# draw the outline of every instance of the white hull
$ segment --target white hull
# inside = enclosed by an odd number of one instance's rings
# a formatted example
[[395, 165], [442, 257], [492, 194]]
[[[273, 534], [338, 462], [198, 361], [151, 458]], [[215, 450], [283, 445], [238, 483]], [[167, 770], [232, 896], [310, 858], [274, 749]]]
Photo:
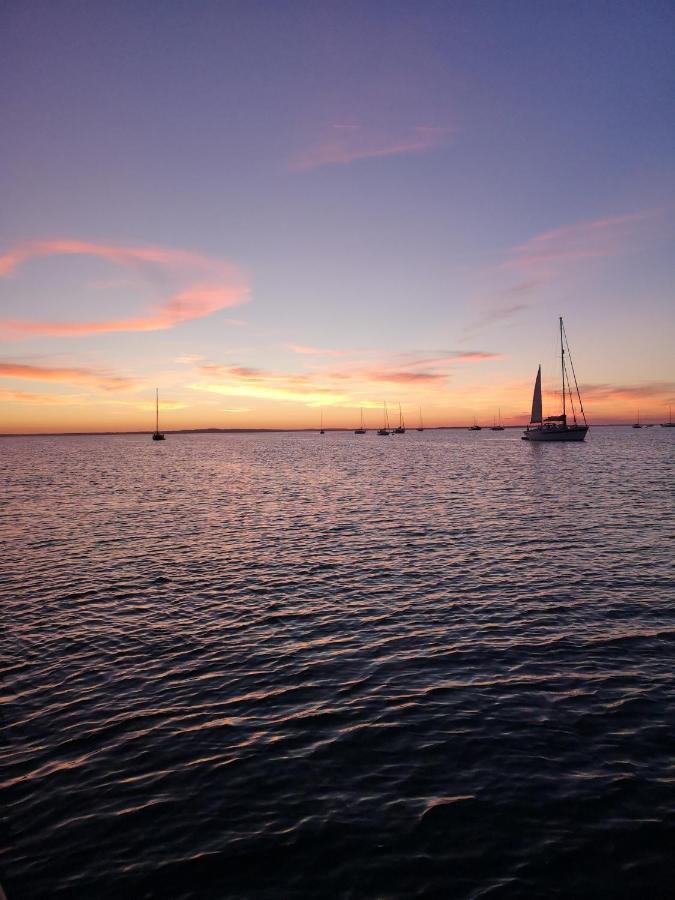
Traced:
[[527, 429], [523, 434], [522, 439], [537, 442], [558, 442], [562, 441], [571, 442], [569, 441], [578, 442], [584, 441], [588, 430], [587, 426], [572, 426], [563, 428], [537, 428]]

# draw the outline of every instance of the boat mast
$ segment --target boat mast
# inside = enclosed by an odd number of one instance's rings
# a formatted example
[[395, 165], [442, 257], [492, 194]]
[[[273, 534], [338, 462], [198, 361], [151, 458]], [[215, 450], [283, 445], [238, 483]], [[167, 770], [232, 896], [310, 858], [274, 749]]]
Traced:
[[562, 409], [563, 416], [566, 416], [565, 378], [564, 352], [563, 335], [563, 321], [562, 317], [559, 317], [561, 352], [561, 364], [562, 386], [562, 395], [563, 411]]
[[156, 433], [159, 433], [158, 420], [158, 388], [156, 388]]

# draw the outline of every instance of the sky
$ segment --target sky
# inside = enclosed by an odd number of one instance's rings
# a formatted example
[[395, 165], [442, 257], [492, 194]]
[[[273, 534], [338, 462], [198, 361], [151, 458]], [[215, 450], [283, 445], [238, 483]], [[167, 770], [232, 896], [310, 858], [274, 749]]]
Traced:
[[524, 0], [257, 2], [6, 0], [0, 13], [0, 191], [0, 433], [139, 430], [153, 428], [155, 388], [160, 390], [162, 428], [299, 428], [356, 426], [363, 408], [367, 427], [380, 427], [384, 403], [408, 424], [445, 425], [527, 422], [536, 368], [542, 364], [545, 414], [559, 412], [558, 316], [563, 315], [589, 423], [664, 421], [675, 399], [673, 290], [675, 274], [675, 8], [669, 0], [592, 2]]

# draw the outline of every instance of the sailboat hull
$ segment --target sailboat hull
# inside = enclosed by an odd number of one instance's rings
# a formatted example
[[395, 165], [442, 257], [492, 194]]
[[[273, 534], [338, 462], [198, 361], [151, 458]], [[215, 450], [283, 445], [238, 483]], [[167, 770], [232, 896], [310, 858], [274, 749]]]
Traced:
[[580, 442], [584, 441], [588, 430], [588, 426], [569, 426], [571, 427], [537, 428], [527, 429], [523, 434], [522, 439], [537, 442]]

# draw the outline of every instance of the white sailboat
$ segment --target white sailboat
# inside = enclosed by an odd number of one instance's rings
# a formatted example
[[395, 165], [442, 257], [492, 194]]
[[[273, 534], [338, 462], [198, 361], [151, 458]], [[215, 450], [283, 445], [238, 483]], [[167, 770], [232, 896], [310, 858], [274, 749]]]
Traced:
[[[521, 437], [525, 440], [540, 442], [563, 441], [579, 442], [584, 440], [588, 431], [588, 427], [565, 332], [562, 317], [560, 317], [561, 365], [562, 387], [562, 412], [558, 415], [543, 417], [541, 385], [541, 366], [539, 366], [535, 382], [530, 423]], [[583, 419], [583, 425], [577, 421], [577, 414], [565, 359], [565, 344], [570, 362], [580, 414]], [[573, 422], [568, 424], [568, 398]]]

